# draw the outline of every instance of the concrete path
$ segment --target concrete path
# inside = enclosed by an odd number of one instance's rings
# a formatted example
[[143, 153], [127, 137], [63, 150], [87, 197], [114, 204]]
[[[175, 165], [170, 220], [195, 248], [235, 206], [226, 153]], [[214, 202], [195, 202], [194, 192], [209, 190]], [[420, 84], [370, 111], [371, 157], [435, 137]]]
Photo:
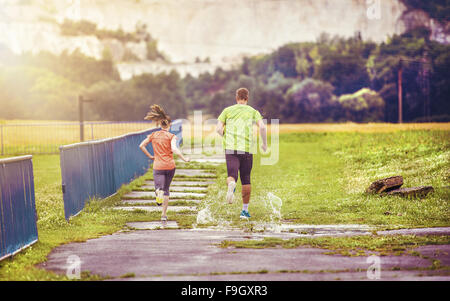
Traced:
[[[367, 269], [374, 263], [367, 261], [368, 257], [351, 257], [324, 254], [327, 250], [308, 248], [283, 249], [278, 248], [258, 249], [225, 249], [218, 246], [223, 240], [235, 240], [256, 239], [256, 235], [241, 233], [237, 231], [171, 230], [138, 230], [133, 232], [118, 233], [80, 243], [67, 244], [56, 248], [42, 266], [57, 273], [65, 273], [68, 266], [67, 261], [68, 256], [75, 254], [81, 259], [81, 270], [88, 270], [95, 274], [111, 277], [117, 280], [269, 280], [370, 280], [367, 276]], [[431, 259], [409, 255], [380, 257], [380, 280], [450, 280], [450, 276], [442, 276], [439, 271], [430, 270], [432, 259], [441, 260], [442, 264], [449, 264], [450, 245], [420, 247], [415, 250], [427, 254]], [[136, 277], [123, 279], [119, 277], [131, 273]], [[438, 278], [429, 278], [434, 275]]]
[[434, 227], [432, 228], [424, 228], [408, 229], [404, 229], [385, 231], [378, 231], [377, 234], [382, 235], [443, 235], [450, 236], [450, 227]]
[[[122, 200], [123, 205], [124, 204], [131, 205], [147, 204], [145, 205], [155, 205], [156, 201], [155, 199], [126, 199]], [[186, 202], [199, 204], [202, 200], [194, 199], [183, 199], [182, 201]], [[177, 199], [169, 199], [169, 205], [170, 205], [175, 202], [178, 202], [181, 200]]]
[[[171, 192], [170, 195], [171, 198], [181, 199], [188, 198], [201, 198], [207, 195], [204, 193], [184, 192]], [[155, 192], [153, 191], [133, 191], [129, 193], [124, 195], [125, 198], [147, 198], [155, 196]]]
[[[199, 187], [206, 187], [211, 184], [215, 183], [215, 181], [209, 181], [205, 180], [199, 181], [183, 181], [178, 179], [174, 179], [171, 184], [171, 188], [177, 187], [180, 186]], [[148, 181], [143, 182], [146, 184], [144, 185], [146, 185], [154, 187], [154, 181], [152, 180]]]
[[[169, 188], [169, 191], [172, 192], [182, 192], [186, 191], [199, 192], [205, 192], [207, 191], [207, 187], [190, 186], [186, 185], [187, 186], [173, 186]], [[153, 185], [145, 185], [141, 186], [141, 189], [144, 189], [148, 191], [155, 191], [155, 189]]]
[[[365, 225], [315, 225], [283, 224], [269, 231], [266, 225], [260, 225], [266, 231], [249, 233], [239, 229], [218, 229], [214, 228], [190, 229], [180, 229], [175, 221], [162, 222], [161, 221], [127, 223], [128, 228], [124, 231], [79, 243], [68, 244], [55, 248], [40, 267], [65, 275], [68, 266], [67, 259], [70, 255], [77, 255], [81, 261], [81, 269], [115, 280], [149, 280], [153, 281], [168, 280], [260, 280], [264, 281], [293, 280], [372, 280], [366, 271], [374, 263], [367, 261], [369, 257], [349, 257], [325, 254], [327, 250], [303, 247], [290, 249], [277, 248], [251, 249], [221, 248], [219, 244], [225, 240], [238, 241], [252, 239], [262, 239], [266, 237], [276, 237], [284, 239], [298, 237], [373, 235], [373, 228]], [[450, 280], [448, 271], [430, 269], [434, 260], [439, 260], [442, 266], [450, 266], [450, 245], [434, 245], [415, 248], [422, 256], [403, 255], [399, 256], [380, 256], [380, 280]], [[191, 204], [200, 204], [207, 191], [207, 186], [214, 183], [215, 173], [208, 170], [178, 168], [172, 186], [168, 211], [198, 213], [197, 207]], [[150, 212], [161, 211], [161, 207], [155, 206], [154, 181], [146, 181], [142, 187], [151, 191], [134, 191], [125, 195], [121, 206], [116, 207], [117, 210], [142, 210]], [[450, 235], [450, 228], [433, 228], [386, 231], [379, 231], [377, 235], [406, 234], [424, 235], [429, 234]], [[202, 162], [223, 164], [224, 158], [220, 154], [209, 157], [198, 155], [191, 155]], [[123, 275], [134, 276], [124, 278]]]
[[[132, 211], [136, 210], [140, 210], [150, 212], [157, 212], [161, 211], [161, 207], [153, 206], [125, 206], [121, 207], [119, 206], [114, 208], [114, 209], [119, 210]], [[173, 212], [190, 211], [197, 212], [197, 207], [191, 206], [172, 206], [169, 210]]]
[[188, 177], [193, 177], [210, 178], [214, 178], [216, 174], [209, 172], [204, 171], [206, 170], [187, 169], [179, 169], [177, 168], [175, 172], [175, 179], [181, 176]]

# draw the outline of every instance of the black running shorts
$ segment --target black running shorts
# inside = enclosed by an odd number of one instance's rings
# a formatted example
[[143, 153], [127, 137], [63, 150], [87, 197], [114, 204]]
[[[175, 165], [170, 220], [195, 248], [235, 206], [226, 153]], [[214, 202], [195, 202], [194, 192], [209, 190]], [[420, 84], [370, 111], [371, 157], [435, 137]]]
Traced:
[[226, 160], [228, 177], [233, 177], [237, 182], [238, 177], [238, 173], [239, 173], [242, 185], [250, 184], [250, 178], [253, 160], [253, 155], [247, 152], [244, 152], [232, 150], [225, 150], [225, 156]]

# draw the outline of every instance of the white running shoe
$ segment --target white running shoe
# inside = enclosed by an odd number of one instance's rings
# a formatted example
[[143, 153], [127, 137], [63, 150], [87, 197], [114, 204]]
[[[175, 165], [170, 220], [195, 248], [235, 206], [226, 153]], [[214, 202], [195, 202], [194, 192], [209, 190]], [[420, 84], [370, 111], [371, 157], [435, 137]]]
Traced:
[[229, 204], [232, 204], [234, 200], [234, 195], [236, 187], [236, 182], [233, 181], [228, 184], [228, 188], [227, 192], [226, 199]]

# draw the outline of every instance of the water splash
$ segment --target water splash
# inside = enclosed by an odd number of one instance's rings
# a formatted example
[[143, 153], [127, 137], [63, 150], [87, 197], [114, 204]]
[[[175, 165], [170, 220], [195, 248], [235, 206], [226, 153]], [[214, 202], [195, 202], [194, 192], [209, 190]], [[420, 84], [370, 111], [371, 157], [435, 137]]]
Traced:
[[214, 222], [214, 218], [213, 218], [211, 210], [209, 205], [206, 206], [206, 207], [198, 212], [196, 221], [197, 225], [204, 224], [208, 224]]
[[281, 212], [282, 202], [281, 198], [270, 192], [266, 194], [272, 211], [272, 215], [271, 216], [273, 221], [273, 217], [277, 218], [279, 222], [280, 219], [281, 221]]
[[[216, 208], [214, 200], [205, 200], [205, 207], [197, 213], [196, 222], [193, 226], [195, 230], [202, 225], [210, 225], [207, 227], [222, 230], [228, 230], [234, 228], [233, 223], [233, 217], [236, 213], [236, 208], [225, 203], [219, 204], [219, 208]], [[265, 216], [270, 220], [262, 221], [251, 220], [252, 229], [259, 231], [280, 232], [282, 231], [281, 217], [282, 199], [271, 192], [267, 192], [266, 197], [252, 202], [257, 207], [261, 206], [265, 207]], [[217, 199], [221, 200], [225, 198], [225, 192], [220, 192]]]
[[281, 198], [280, 198], [271, 192], [268, 192], [266, 197], [265, 204], [266, 207], [269, 212], [268, 216], [269, 216], [270, 220], [268, 224], [264, 224], [264, 229], [269, 231], [278, 233], [282, 231], [281, 218], [281, 214], [282, 202]]
[[[211, 204], [206, 204], [206, 207], [198, 212], [196, 220], [196, 224], [193, 225], [194, 229], [201, 225], [209, 225], [208, 229], [209, 228], [213, 228], [219, 230], [228, 230], [232, 228], [231, 224], [233, 224], [229, 218], [233, 212], [232, 208], [225, 203], [225, 208], [221, 208], [222, 210], [225, 209], [221, 214], [217, 214], [217, 212], [211, 210]], [[217, 211], [221, 211], [220, 209]]]
[[226, 192], [225, 190], [221, 190], [215, 198], [209, 199], [204, 200], [205, 207], [197, 213], [196, 222], [193, 226], [194, 229], [205, 229], [205, 224], [208, 229], [223, 230], [227, 230], [234, 229], [233, 222], [233, 217], [236, 213], [235, 207], [229, 205], [228, 203], [224, 202], [225, 198]]
[[[205, 208], [201, 209], [197, 214], [196, 223], [197, 224], [193, 225], [195, 229], [198, 225], [217, 224], [221, 222], [216, 218], [214, 213], [211, 208], [214, 208], [213, 204], [213, 200], [207, 199], [209, 200], [205, 200], [204, 205], [205, 203]], [[224, 197], [224, 192], [220, 191], [218, 197], [218, 199], [223, 199]]]

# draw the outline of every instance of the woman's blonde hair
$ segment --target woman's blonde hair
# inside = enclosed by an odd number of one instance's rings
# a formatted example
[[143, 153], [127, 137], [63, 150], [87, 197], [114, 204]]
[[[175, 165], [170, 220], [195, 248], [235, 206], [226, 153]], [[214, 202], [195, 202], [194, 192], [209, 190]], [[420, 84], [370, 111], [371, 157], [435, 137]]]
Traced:
[[149, 111], [144, 119], [146, 120], [150, 120], [155, 121], [158, 125], [159, 123], [162, 127], [166, 127], [171, 124], [171, 120], [170, 116], [166, 114], [162, 108], [159, 105], [155, 104], [150, 107], [150, 111]]

